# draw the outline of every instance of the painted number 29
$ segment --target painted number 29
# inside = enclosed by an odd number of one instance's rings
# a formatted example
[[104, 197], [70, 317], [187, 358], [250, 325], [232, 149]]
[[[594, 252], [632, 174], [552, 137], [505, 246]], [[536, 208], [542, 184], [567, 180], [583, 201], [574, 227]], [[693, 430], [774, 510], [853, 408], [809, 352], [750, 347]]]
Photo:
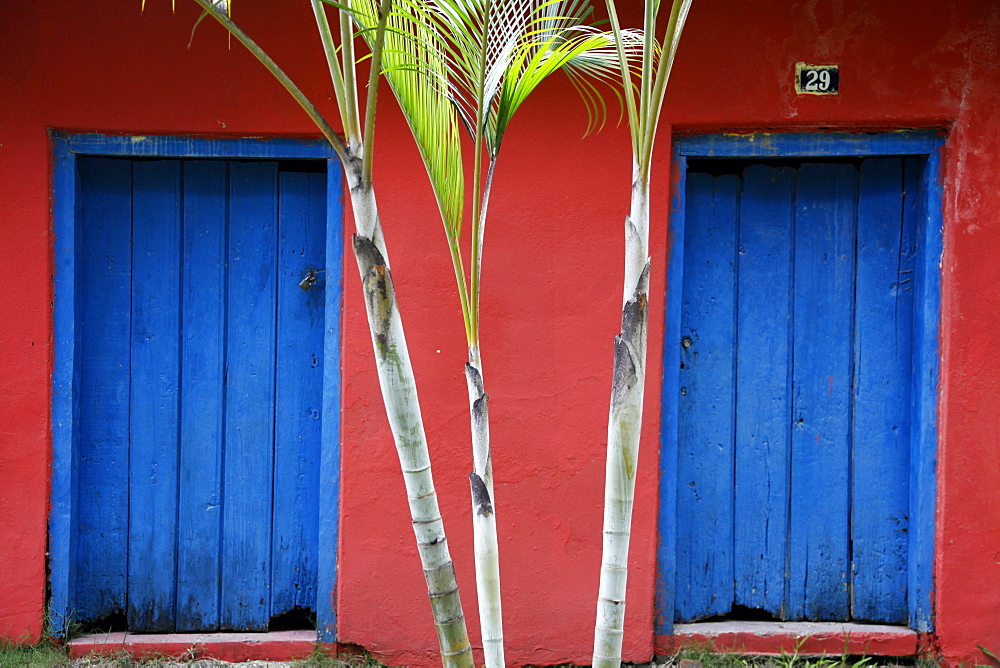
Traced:
[[835, 65], [812, 65], [800, 62], [796, 64], [795, 73], [795, 89], [797, 94], [828, 95], [836, 95], [839, 91], [839, 67]]
[[806, 78], [805, 91], [819, 91], [824, 92], [830, 90], [831, 80], [831, 74], [829, 70], [809, 70], [805, 72]]

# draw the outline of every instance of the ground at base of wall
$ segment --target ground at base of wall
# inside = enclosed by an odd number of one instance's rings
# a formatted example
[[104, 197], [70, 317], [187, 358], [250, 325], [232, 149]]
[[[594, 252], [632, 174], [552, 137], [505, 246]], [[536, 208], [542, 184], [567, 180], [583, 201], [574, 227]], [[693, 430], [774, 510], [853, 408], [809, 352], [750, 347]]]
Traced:
[[[370, 658], [344, 661], [323, 656], [294, 661], [263, 661], [227, 662], [214, 659], [198, 659], [183, 661], [160, 658], [138, 661], [128, 655], [112, 656], [89, 656], [72, 659], [56, 647], [11, 649], [0, 647], [0, 668], [130, 668], [134, 666], [152, 666], [158, 668], [216, 668], [237, 666], [243, 668], [371, 668], [382, 665]], [[677, 656], [659, 657], [655, 662], [640, 664], [622, 664], [627, 668], [934, 668], [940, 664], [932, 660], [897, 657], [802, 657], [791, 655], [774, 657], [705, 653], [688, 650]], [[573, 668], [568, 663], [559, 668]]]
[[[852, 660], [844, 661], [842, 657], [822, 658], [720, 656], [709, 660], [670, 659], [644, 664], [622, 664], [629, 668], [798, 668], [912, 668], [916, 663], [885, 663], [869, 657], [857, 657]], [[227, 662], [206, 659], [189, 662], [155, 661], [138, 663], [126, 660], [110, 660], [105, 657], [76, 659], [62, 666], [74, 668], [125, 668], [129, 666], [154, 666], [158, 668], [211, 668], [230, 667], [253, 668], [308, 668], [319, 666], [337, 667], [336, 663], [314, 663], [307, 660], [294, 662], [267, 661]], [[918, 664], [922, 666], [937, 666], [929, 661]], [[340, 663], [345, 668], [359, 664]]]
[[71, 668], [124, 668], [128, 666], [154, 666], [158, 668], [211, 668], [230, 667], [253, 668], [294, 668], [301, 667], [305, 668], [314, 665], [332, 666], [334, 664], [312, 664], [304, 662], [259, 661], [239, 662], [233, 663], [206, 659], [189, 662], [163, 662], [159, 661], [149, 662], [138, 662], [124, 663], [119, 660], [109, 660], [105, 658], [99, 659], [80, 659], [72, 660], [67, 666]]
[[[782, 668], [893, 668], [913, 668], [916, 663], [886, 663], [867, 657], [858, 657], [844, 661], [842, 657], [831, 658], [757, 657], [722, 656], [704, 661], [686, 659], [682, 660], [668, 659], [662, 661], [642, 664], [622, 664], [627, 668]], [[66, 665], [75, 668], [124, 668], [128, 666], [155, 666], [159, 668], [214, 668], [238, 666], [244, 668], [309, 668], [313, 666], [337, 666], [331, 663], [312, 663], [308, 661], [291, 662], [257, 661], [231, 663], [211, 660], [198, 660], [191, 662], [167, 662], [125, 663], [104, 658], [94, 659], [77, 659]], [[922, 666], [937, 666], [934, 662], [926, 661], [918, 664]], [[357, 664], [342, 663], [344, 668]]]
[[[133, 666], [154, 666], [158, 668], [214, 668], [236, 666], [247, 668], [375, 668], [384, 664], [354, 647], [350, 656], [331, 657], [314, 650], [312, 654], [300, 654], [304, 658], [288, 661], [253, 659], [251, 654], [242, 661], [227, 661], [211, 658], [177, 658], [181, 655], [149, 655], [138, 660], [135, 654], [125, 650], [95, 654], [74, 653], [73, 648], [47, 641], [33, 647], [0, 642], [0, 668], [129, 668]], [[714, 653], [706, 647], [689, 646], [676, 653], [658, 657], [653, 662], [638, 664], [622, 664], [627, 668], [936, 668], [942, 664], [930, 658], [917, 658], [910, 656], [844, 656], [834, 653], [823, 655], [807, 655], [796, 651], [769, 655], [756, 654]], [[574, 664], [563, 664], [557, 668], [576, 668]], [[553, 668], [557, 667], [528, 666], [527, 668]]]

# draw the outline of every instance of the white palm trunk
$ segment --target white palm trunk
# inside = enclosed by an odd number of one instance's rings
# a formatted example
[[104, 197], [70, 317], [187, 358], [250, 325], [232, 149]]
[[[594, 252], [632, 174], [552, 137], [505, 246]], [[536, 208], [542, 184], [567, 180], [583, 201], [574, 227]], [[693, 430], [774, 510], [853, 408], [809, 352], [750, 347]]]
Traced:
[[468, 668], [474, 665], [453, 564], [448, 547], [433, 481], [427, 443], [419, 406], [415, 380], [408, 353], [389, 268], [382, 239], [373, 189], [351, 179], [348, 167], [351, 196], [358, 233], [354, 237], [353, 247], [361, 278], [383, 400], [404, 478], [415, 537], [432, 608], [444, 667]]
[[[340, 111], [347, 142], [338, 135], [314, 105], [265, 51], [227, 16], [228, 3], [221, 0], [193, 0], [243, 44], [288, 91], [325, 136], [341, 160], [349, 187], [356, 228], [353, 246], [361, 278], [383, 400], [405, 482], [413, 526], [438, 635], [444, 667], [472, 668], [473, 660], [453, 566], [448, 549], [432, 477], [429, 454], [417, 397], [415, 380], [407, 350], [372, 185], [371, 143], [374, 133], [374, 113], [386, 35], [401, 36], [398, 25], [389, 31], [393, 0], [348, 2], [340, 7], [340, 46], [328, 22], [323, 1], [311, 1]], [[363, 19], [373, 23], [362, 33], [372, 48], [367, 110], [362, 131], [354, 57], [355, 34], [351, 21]], [[435, 160], [447, 154], [440, 141], [449, 134], [433, 124], [430, 131], [433, 141], [415, 130], [415, 138], [426, 140], [421, 146], [434, 149], [423, 155], [434, 185], [441, 186], [441, 169], [430, 169]], [[435, 87], [418, 85], [406, 90], [421, 102], [436, 101], [451, 114], [451, 103], [438, 96], [425, 94]], [[418, 46], [418, 52], [435, 54], [420, 37], [408, 43], [405, 39], [403, 48]], [[400, 56], [399, 44], [388, 52]], [[410, 21], [410, 28], [424, 24]], [[450, 118], [430, 114], [430, 118]], [[415, 111], [404, 103], [404, 110]]]
[[[655, 36], [660, 0], [645, 0], [639, 72], [629, 68], [624, 34], [619, 25], [614, 0], [606, 0], [617, 50], [632, 138], [633, 165], [630, 213], [625, 222], [625, 266], [621, 333], [615, 338], [615, 358], [608, 433], [602, 564], [595, 630], [593, 666], [604, 668], [621, 666], [628, 564], [628, 552], [640, 438], [646, 365], [648, 309], [649, 261], [648, 247], [650, 172], [654, 142], [667, 84], [683, 26], [693, 0], [673, 0], [660, 51], [657, 47]], [[632, 87], [636, 73], [639, 86]]]
[[499, 559], [489, 427], [488, 408], [489, 396], [485, 393], [481, 370], [482, 366], [478, 346], [470, 346], [466, 374], [469, 395], [474, 472], [469, 475], [472, 495], [475, 562], [478, 600], [485, 659], [487, 668], [502, 668], [505, 664], [504, 655], [500, 590]]
[[594, 646], [593, 667], [620, 667], [624, 627], [629, 541], [641, 428], [646, 363], [649, 265], [648, 250], [649, 208], [649, 184], [634, 168], [630, 213], [625, 222], [625, 276], [621, 332], [615, 339], [613, 384], [609, 416], [603, 534], [603, 551]]

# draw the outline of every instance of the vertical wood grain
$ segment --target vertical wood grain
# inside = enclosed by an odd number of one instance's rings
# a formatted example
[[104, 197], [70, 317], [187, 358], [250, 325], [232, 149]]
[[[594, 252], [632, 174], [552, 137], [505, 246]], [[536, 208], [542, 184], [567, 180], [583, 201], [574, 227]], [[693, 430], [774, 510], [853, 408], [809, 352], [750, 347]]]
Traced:
[[[797, 172], [825, 168], [832, 173], [856, 164], [862, 172], [857, 188], [857, 265], [851, 304], [850, 334], [847, 459], [845, 468], [842, 447], [828, 448], [834, 456], [826, 473], [812, 456], [831, 444], [813, 440], [820, 448], [810, 453], [801, 434], [796, 443], [794, 482], [795, 526], [789, 529], [788, 597], [779, 617], [830, 619], [834, 613], [817, 603], [816, 592], [827, 572], [836, 576], [832, 596], [836, 617], [906, 624], [918, 631], [930, 631], [934, 526], [937, 368], [937, 328], [940, 315], [941, 199], [940, 134], [874, 135], [788, 135], [783, 138], [683, 137], [676, 142], [675, 162], [683, 184], [694, 175], [687, 161], [702, 158], [756, 158], [759, 164], [743, 172], [739, 267], [749, 269], [754, 251], [746, 242], [746, 218], [753, 205], [753, 170], [771, 169], [770, 158], [782, 159]], [[740, 541], [777, 519], [769, 508], [756, 518], [744, 499], [754, 493], [755, 480], [742, 477], [745, 417], [748, 377], [766, 378], [768, 362], [752, 373], [756, 355], [748, 355], [749, 323], [755, 316], [744, 309], [772, 310], [781, 285], [771, 278], [772, 294], [753, 300], [741, 270], [738, 281], [735, 548], [736, 604], [759, 609], [762, 604], [745, 590], [757, 573], [738, 553], [748, 544]], [[661, 501], [661, 535], [666, 536], [658, 554], [657, 613], [672, 611], [675, 589], [688, 586], [673, 576], [678, 552], [696, 526], [681, 527], [683, 511], [671, 508], [682, 496], [674, 469], [680, 458], [670, 452], [678, 429], [671, 418], [679, 409], [677, 371], [665, 368], [663, 393], [664, 449], [661, 490], [669, 490]], [[686, 247], [672, 250], [668, 309], [680, 310], [689, 259]], [[845, 320], [827, 293], [807, 295], [796, 285], [797, 307], [811, 299], [816, 317]], [[685, 238], [692, 206], [685, 200], [690, 188], [680, 188], [671, 222], [673, 236]], [[797, 370], [787, 386], [800, 406], [819, 405]], [[841, 547], [812, 549], [825, 538], [844, 543], [850, 560], [845, 579]], [[909, 429], [908, 454], [896, 452], [894, 441]], [[811, 346], [797, 337], [792, 346], [799, 362]], [[666, 338], [665, 361], [670, 359], [679, 336]], [[657, 622], [657, 633], [669, 633], [671, 614]], [[739, 165], [719, 162], [710, 171], [725, 173]], [[843, 401], [828, 376], [827, 397]], [[788, 427], [798, 430], [804, 426], [793, 415]], [[848, 508], [847, 532], [838, 509]], [[843, 358], [843, 340], [831, 350]], [[837, 489], [846, 477], [847, 497]], [[809, 162], [812, 155], [834, 160]], [[899, 179], [888, 175], [902, 166]], [[854, 156], [852, 164], [837, 157]], [[870, 155], [910, 157], [875, 158]]]
[[277, 167], [276, 163], [232, 162], [230, 169], [230, 200], [229, 267], [227, 307], [227, 353], [223, 523], [220, 625], [223, 629], [266, 630], [270, 607], [271, 523], [273, 474], [276, 293]]
[[278, 252], [278, 302], [276, 378], [274, 505], [273, 515], [271, 616], [296, 608], [315, 608], [319, 513], [317, 494], [319, 486], [320, 440], [322, 426], [324, 326], [327, 273], [316, 273], [316, 284], [305, 292], [298, 285], [310, 270], [319, 271], [325, 267], [325, 227], [326, 173], [284, 172], [280, 177]]
[[853, 558], [852, 617], [890, 623], [905, 623], [907, 616], [906, 580], [907, 575], [910, 390], [909, 377], [912, 347], [915, 240], [912, 216], [908, 222], [903, 215], [903, 161], [899, 158], [875, 158], [864, 161], [860, 175], [855, 336], [855, 372], [853, 442], [852, 515], [851, 520]]
[[334, 597], [337, 578], [337, 552], [339, 541], [340, 455], [340, 398], [341, 394], [340, 355], [342, 299], [343, 219], [341, 195], [342, 189], [342, 171], [338, 161], [327, 161], [326, 185], [325, 234], [325, 255], [327, 272], [325, 277], [323, 338], [324, 342], [322, 418], [321, 422], [319, 475], [322, 482], [316, 491], [319, 512], [316, 619], [319, 642], [332, 642], [336, 640], [336, 613]]
[[225, 316], [227, 180], [227, 167], [224, 161], [188, 161], [184, 163], [184, 220], [182, 302], [182, 393], [180, 419], [181, 446], [180, 457], [177, 590], [177, 630], [215, 630], [219, 622], [218, 610], [220, 569], [219, 548], [222, 510], [221, 476], [223, 430], [223, 392]]
[[180, 287], [180, 162], [175, 160], [135, 161], [133, 168], [133, 205], [134, 209], [131, 353], [132, 378], [130, 400], [130, 462], [129, 471], [130, 509], [128, 559], [128, 621], [130, 630], [164, 632], [174, 631], [178, 462]]
[[[124, 611], [131, 631], [265, 630], [271, 614], [318, 606], [319, 478], [323, 410], [333, 416], [330, 433], [336, 433], [338, 393], [329, 392], [324, 360], [337, 359], [338, 328], [327, 329], [329, 304], [339, 305], [339, 275], [326, 275], [327, 173], [291, 169], [284, 176], [286, 196], [280, 242], [278, 226], [278, 163], [86, 158], [71, 173], [79, 182], [74, 231], [76, 264], [67, 280], [74, 284], [74, 379], [72, 476], [80, 481], [69, 542], [74, 562], [61, 565], [71, 576], [54, 612], [86, 623]], [[297, 285], [308, 269], [320, 270], [317, 286], [305, 293]], [[280, 260], [282, 298], [277, 298]], [[330, 218], [340, 225], [338, 207]]]
[[690, 620], [725, 613], [731, 608], [733, 599], [732, 505], [733, 447], [733, 376], [735, 248], [739, 178], [731, 175], [714, 178], [706, 174], [693, 173], [688, 176], [687, 195], [686, 257], [681, 326], [681, 356], [679, 412], [677, 511], [678, 522], [676, 618]]
[[849, 164], [806, 163], [800, 168], [796, 206], [793, 326], [793, 404], [789, 592], [786, 615], [790, 619], [833, 620], [847, 618], [850, 558], [849, 539], [850, 418], [853, 322], [854, 255], [857, 170]]
[[130, 389], [131, 301], [132, 161], [109, 158], [88, 158], [79, 160], [80, 197], [79, 329], [80, 378], [78, 479], [77, 520], [78, 543], [76, 555], [76, 609], [65, 613], [88, 621], [124, 610], [126, 602], [126, 556], [128, 552], [129, 397]]
[[938, 333], [941, 311], [942, 207], [943, 187], [941, 138], [927, 158], [905, 158], [904, 179], [906, 194], [904, 202], [904, 226], [914, 222], [919, 253], [915, 267], [913, 351], [911, 369], [911, 429], [909, 513], [911, 518], [908, 552], [908, 618], [911, 627], [922, 632], [933, 630], [933, 572], [935, 553], [935, 504], [937, 488], [936, 467], [938, 442], [937, 419], [940, 364]]
[[52, 213], [54, 244], [53, 267], [53, 351], [51, 415], [52, 447], [48, 559], [49, 571], [48, 630], [56, 637], [64, 636], [70, 624], [69, 611], [76, 609], [76, 589], [79, 504], [79, 468], [80, 450], [79, 427], [81, 349], [79, 345], [82, 326], [78, 313], [83, 299], [76, 280], [82, 273], [83, 247], [81, 243], [82, 201], [78, 158], [69, 151], [65, 138], [50, 134], [53, 150], [52, 177]]
[[756, 165], [744, 169], [742, 198], [740, 203], [735, 448], [735, 497], [734, 508], [736, 603], [780, 616], [785, 598], [789, 489], [790, 387], [791, 279], [794, 226], [793, 210], [796, 174], [793, 168]]

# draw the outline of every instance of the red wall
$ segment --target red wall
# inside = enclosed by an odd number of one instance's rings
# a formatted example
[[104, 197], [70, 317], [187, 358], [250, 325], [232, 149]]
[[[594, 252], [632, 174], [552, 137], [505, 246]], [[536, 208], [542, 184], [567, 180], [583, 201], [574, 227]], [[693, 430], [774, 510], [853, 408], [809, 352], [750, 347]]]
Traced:
[[[1000, 360], [1000, 106], [1000, 6], [994, 0], [862, 2], [858, 0], [695, 0], [667, 100], [657, 161], [652, 295], [664, 294], [670, 133], [740, 129], [941, 127], [949, 130], [946, 160], [935, 608], [937, 647], [952, 661], [982, 661], [976, 643], [1000, 652]], [[554, 81], [528, 102], [508, 136], [496, 178], [484, 267], [482, 344], [491, 405], [508, 659], [514, 663], [589, 662], [598, 574], [605, 428], [614, 335], [618, 327], [623, 218], [628, 204], [629, 160], [624, 130], [612, 128], [581, 140], [587, 118], [568, 85]], [[35, 638], [42, 629], [50, 446], [49, 409], [52, 350], [49, 129], [139, 134], [313, 135], [309, 121], [251, 57], [206, 21], [185, 50], [197, 11], [183, 0], [173, 16], [166, 0], [99, 5], [33, 1], [0, 4], [0, 420], [0, 636]], [[364, 645], [402, 664], [433, 663], [434, 637], [395, 457], [376, 385], [358, 281], [350, 259], [345, 264], [342, 529], [337, 604], [340, 640]], [[477, 636], [467, 474], [470, 469], [462, 328], [449, 260], [425, 178], [400, 117], [386, 94], [376, 155], [377, 190], [423, 405], [443, 511], [473, 636]], [[652, 651], [654, 556], [663, 303], [653, 299], [647, 404], [633, 534], [627, 627], [627, 659], [646, 660]], [[236, 17], [316, 100], [332, 98], [307, 4], [247, 2], [236, 4]], [[791, 76], [795, 61], [841, 64], [841, 95], [834, 97], [795, 96]]]

